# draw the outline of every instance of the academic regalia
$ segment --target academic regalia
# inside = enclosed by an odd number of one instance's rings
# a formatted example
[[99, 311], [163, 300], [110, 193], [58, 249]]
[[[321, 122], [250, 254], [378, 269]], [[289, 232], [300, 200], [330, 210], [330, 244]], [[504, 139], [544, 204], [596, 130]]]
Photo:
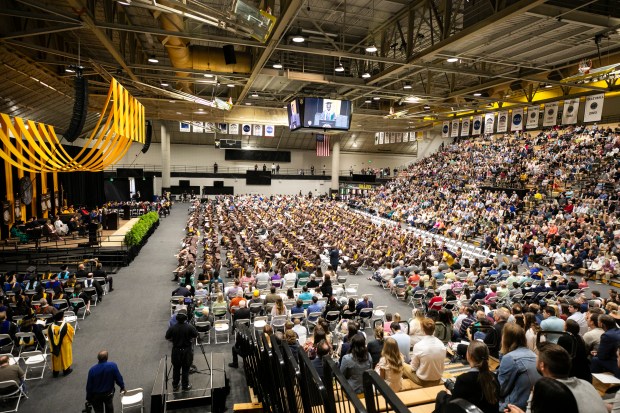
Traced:
[[72, 344], [75, 331], [72, 325], [62, 321], [63, 313], [61, 312], [54, 317], [55, 322], [48, 327], [48, 335], [51, 352], [53, 375], [57, 376], [62, 370], [65, 375], [71, 373], [72, 357]]

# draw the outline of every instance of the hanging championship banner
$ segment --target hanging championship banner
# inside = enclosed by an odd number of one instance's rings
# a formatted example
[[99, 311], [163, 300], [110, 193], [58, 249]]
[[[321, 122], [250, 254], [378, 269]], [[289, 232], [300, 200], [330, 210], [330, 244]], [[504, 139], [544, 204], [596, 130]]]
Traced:
[[7, 201], [3, 201], [2, 204], [3, 219], [3, 223], [6, 225], [10, 224], [12, 220], [12, 208], [11, 203]]
[[204, 128], [204, 123], [202, 122], [193, 122], [192, 125], [192, 129], [194, 133], [204, 133], [205, 129]]
[[232, 135], [238, 135], [239, 133], [239, 124], [229, 124], [228, 127], [228, 133]]
[[470, 128], [470, 119], [468, 118], [463, 118], [461, 121], [461, 132], [460, 136], [463, 137], [469, 136]]
[[385, 133], [383, 132], [379, 132], [379, 144], [382, 145], [385, 143]]
[[543, 126], [555, 126], [557, 123], [558, 106], [558, 102], [553, 102], [545, 104], [543, 122]]
[[224, 123], [218, 123], [218, 129], [219, 133], [223, 134], [227, 134], [228, 132], [228, 124]]
[[410, 132], [405, 132], [403, 135], [403, 143], [408, 143], [409, 141], [409, 136]]
[[526, 128], [529, 130], [538, 128], [539, 114], [540, 108], [537, 104], [536, 106], [528, 106], [527, 109], [527, 117]]
[[450, 122], [448, 121], [444, 121], [442, 127], [442, 137], [445, 138], [449, 137]]
[[503, 111], [498, 113], [498, 121], [497, 132], [500, 133], [507, 133], [507, 129], [508, 111]]
[[247, 136], [251, 135], [252, 131], [252, 126], [248, 124], [242, 124], [241, 128], [242, 134]]
[[476, 136], [481, 134], [482, 128], [482, 116], [474, 116], [473, 120], [472, 135], [472, 136]]
[[605, 94], [603, 93], [595, 95], [587, 96], [585, 103], [584, 122], [597, 122], [601, 120]]
[[390, 138], [390, 143], [396, 143], [396, 134], [394, 132], [390, 132], [389, 134]]
[[262, 125], [253, 125], [253, 136], [262, 137], [263, 133], [262, 134], [263, 130]]
[[191, 132], [191, 127], [190, 123], [182, 122], [179, 123], [180, 132], [188, 133]]
[[489, 113], [485, 114], [485, 128], [484, 133], [487, 134], [493, 134], [494, 132], [494, 128], [495, 114], [493, 113]]
[[455, 120], [452, 120], [451, 132], [450, 137], [458, 137], [459, 135], [459, 120], [457, 119], [453, 119]]
[[523, 108], [512, 109], [512, 114], [511, 131], [521, 131], [523, 128]]
[[268, 137], [274, 137], [275, 135], [275, 126], [273, 125], [265, 125], [265, 136]]
[[380, 133], [376, 132], [374, 138], [374, 145], [378, 145], [379, 143], [379, 134]]
[[577, 124], [577, 115], [579, 107], [579, 98], [575, 98], [573, 99], [569, 99], [564, 101], [563, 113], [562, 118], [562, 124]]

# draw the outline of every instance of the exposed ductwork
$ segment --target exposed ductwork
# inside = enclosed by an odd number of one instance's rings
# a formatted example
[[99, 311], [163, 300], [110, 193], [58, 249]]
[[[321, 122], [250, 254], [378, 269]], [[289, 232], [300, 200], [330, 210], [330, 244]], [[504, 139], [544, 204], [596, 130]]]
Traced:
[[[223, 49], [219, 48], [202, 46], [190, 46], [187, 40], [179, 37], [169, 36], [162, 38], [162, 43], [166, 48], [172, 65], [176, 68], [211, 71], [222, 73], [250, 73], [252, 69], [252, 59], [250, 54], [246, 52], [236, 52], [236, 64], [227, 65], [225, 59]], [[161, 28], [167, 31], [174, 32], [184, 32], [184, 24], [183, 17], [179, 15], [168, 13], [160, 13], [159, 18]], [[191, 94], [190, 81], [180, 81], [178, 88]], [[177, 77], [182, 78], [190, 77], [189, 73], [177, 72]], [[165, 0], [159, 3], [165, 5]]]

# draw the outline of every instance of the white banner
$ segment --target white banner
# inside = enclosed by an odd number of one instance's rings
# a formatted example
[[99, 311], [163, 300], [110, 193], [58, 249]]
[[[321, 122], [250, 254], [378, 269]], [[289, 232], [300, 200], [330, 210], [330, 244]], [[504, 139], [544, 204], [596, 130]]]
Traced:
[[403, 143], [408, 143], [409, 141], [409, 136], [410, 132], [405, 132], [403, 135]]
[[503, 111], [498, 113], [498, 121], [497, 132], [500, 133], [506, 133], [508, 125], [507, 126], [508, 115], [508, 111]]
[[402, 143], [402, 138], [403, 134], [404, 133], [401, 132], [397, 133], [396, 138], [396, 143]]
[[538, 128], [539, 120], [539, 116], [540, 109], [539, 105], [535, 105], [537, 106], [528, 106], [527, 109], [527, 117], [526, 128], [529, 130], [536, 129]]
[[391, 132], [389, 132], [389, 143], [396, 143], [396, 137], [395, 133]]
[[262, 125], [253, 125], [253, 136], [262, 137], [263, 133], [263, 129]]
[[557, 123], [558, 106], [558, 102], [553, 102], [545, 104], [543, 122], [543, 126], [555, 126]]
[[575, 98], [573, 99], [569, 99], [564, 101], [563, 113], [562, 118], [562, 124], [566, 125], [567, 124], [577, 124], [577, 117], [579, 106], [579, 98]]
[[442, 131], [442, 137], [444, 138], [448, 138], [449, 136], [450, 127], [450, 123], [449, 121], [445, 121], [443, 122]]
[[461, 131], [460, 136], [463, 137], [469, 136], [470, 132], [470, 119], [468, 118], [462, 118], [461, 123]]
[[241, 128], [242, 134], [248, 136], [252, 134], [252, 125], [248, 124], [242, 124]]
[[493, 113], [486, 113], [485, 116], [485, 128], [484, 133], [487, 134], [493, 134], [494, 132], [494, 128], [495, 114]]
[[275, 135], [275, 126], [273, 125], [265, 125], [265, 136], [268, 137], [274, 137]]
[[450, 137], [458, 137], [459, 135], [459, 121], [458, 119], [454, 119], [451, 123], [451, 132]]
[[385, 133], [383, 132], [379, 132], [379, 144], [383, 145], [385, 142]]
[[521, 131], [523, 128], [523, 108], [512, 109], [512, 112], [511, 131]]
[[472, 126], [472, 136], [476, 136], [481, 134], [482, 128], [482, 116], [474, 116]]
[[218, 127], [219, 133], [223, 134], [227, 134], [228, 132], [228, 124], [224, 123], [218, 123]]
[[374, 140], [374, 144], [377, 145], [379, 144], [379, 134], [377, 131], [375, 134]]
[[228, 133], [232, 135], [238, 135], [239, 133], [239, 124], [229, 124], [228, 127]]
[[597, 122], [601, 120], [605, 94], [601, 93], [602, 94], [592, 95], [586, 97], [584, 117], [584, 122]]
[[181, 132], [182, 132], [186, 133], [191, 132], [191, 124], [189, 123], [181, 122], [179, 123], [180, 131]]
[[202, 122], [193, 122], [192, 127], [193, 132], [196, 133], [204, 133], [205, 129], [204, 128], [204, 123]]

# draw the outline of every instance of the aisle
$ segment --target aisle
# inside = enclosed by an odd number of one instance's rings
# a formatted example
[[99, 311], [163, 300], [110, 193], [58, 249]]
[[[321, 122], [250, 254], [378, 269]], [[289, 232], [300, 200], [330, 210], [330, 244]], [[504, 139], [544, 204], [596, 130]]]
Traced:
[[[169, 316], [168, 300], [175, 284], [170, 282], [175, 265], [174, 255], [178, 249], [187, 217], [187, 204], [177, 204], [171, 215], [165, 218], [131, 265], [120, 270], [114, 277], [114, 292], [104, 297], [103, 302], [92, 308], [92, 314], [80, 323], [80, 328], [75, 337], [73, 349], [74, 371], [69, 377], [52, 378], [51, 372], [46, 372], [44, 380], [28, 381], [30, 399], [20, 406], [20, 411], [80, 412], [84, 408], [86, 379], [89, 368], [97, 362], [96, 356], [99, 350], [106, 349], [110, 352], [110, 360], [117, 363], [124, 378], [127, 389], [143, 387], [146, 397], [146, 412], [150, 409], [150, 394], [157, 366], [161, 357], [169, 352], [169, 345], [164, 338]], [[120, 411], [120, 400], [117, 389], [114, 408]]]

